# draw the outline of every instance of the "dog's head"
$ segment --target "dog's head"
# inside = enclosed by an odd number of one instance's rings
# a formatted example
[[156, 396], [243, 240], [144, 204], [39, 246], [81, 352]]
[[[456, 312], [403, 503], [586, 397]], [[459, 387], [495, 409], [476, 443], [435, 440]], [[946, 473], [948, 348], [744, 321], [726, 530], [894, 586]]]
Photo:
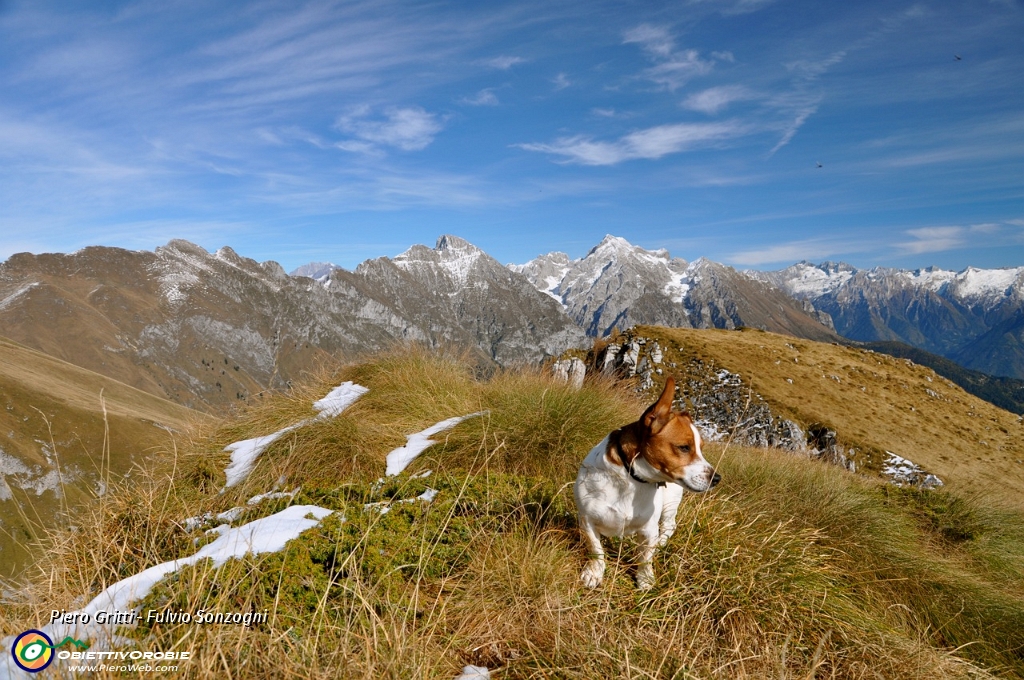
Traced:
[[670, 376], [659, 399], [646, 410], [639, 420], [631, 428], [633, 437], [623, 437], [621, 445], [638, 471], [649, 466], [663, 481], [675, 482], [694, 492], [705, 492], [720, 481], [720, 477], [702, 455], [700, 434], [688, 413], [678, 413], [672, 409], [676, 382]]

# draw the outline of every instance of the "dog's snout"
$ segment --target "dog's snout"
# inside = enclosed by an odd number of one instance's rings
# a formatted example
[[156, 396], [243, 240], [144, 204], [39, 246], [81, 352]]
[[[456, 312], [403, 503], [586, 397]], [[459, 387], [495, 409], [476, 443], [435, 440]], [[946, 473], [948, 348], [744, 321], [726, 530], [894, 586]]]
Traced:
[[718, 484], [721, 480], [721, 475], [717, 473], [714, 473], [711, 480], [711, 485], [712, 487]]

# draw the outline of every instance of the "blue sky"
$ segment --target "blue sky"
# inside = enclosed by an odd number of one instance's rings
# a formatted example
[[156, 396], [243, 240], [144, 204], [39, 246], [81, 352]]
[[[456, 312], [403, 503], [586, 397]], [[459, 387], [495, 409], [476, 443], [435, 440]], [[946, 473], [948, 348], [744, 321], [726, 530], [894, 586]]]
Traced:
[[0, 259], [19, 251], [68, 252], [93, 243], [149, 250], [173, 238], [187, 238], [211, 250], [227, 244], [249, 258], [278, 260], [288, 269], [316, 259], [349, 266], [451, 233], [465, 237], [504, 262], [521, 262], [555, 249], [579, 258], [608, 232], [689, 260], [703, 256], [741, 268], [775, 269], [800, 260], [843, 260], [859, 266], [1024, 266], [1024, 4], [1019, 0], [954, 2], [711, 0], [656, 2], [277, 2], [213, 3], [188, 0], [84, 3], [0, 0]]

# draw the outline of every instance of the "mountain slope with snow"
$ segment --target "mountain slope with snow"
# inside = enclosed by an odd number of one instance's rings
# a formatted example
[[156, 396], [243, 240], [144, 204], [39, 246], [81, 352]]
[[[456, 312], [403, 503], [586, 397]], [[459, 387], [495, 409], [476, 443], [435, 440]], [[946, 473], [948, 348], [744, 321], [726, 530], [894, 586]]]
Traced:
[[751, 326], [811, 339], [832, 340], [837, 338], [828, 327], [829, 320], [810, 305], [797, 301], [772, 287], [723, 265], [701, 258], [690, 263], [672, 256], [665, 250], [648, 251], [621, 238], [608, 235], [582, 258], [570, 261], [564, 253], [549, 253], [522, 265], [509, 265], [510, 269], [523, 274], [540, 290], [561, 301], [568, 314], [593, 337], [607, 336], [613, 328], [623, 329], [639, 324], [651, 324], [688, 328], [731, 328]]
[[72, 254], [17, 254], [0, 265], [0, 326], [10, 338], [27, 346], [180, 403], [203, 408], [253, 400], [264, 390], [284, 387], [326, 354], [344, 359], [409, 340], [470, 349], [482, 363], [534, 363], [585, 341], [584, 335], [555, 301], [466, 241], [445, 235], [434, 249], [416, 245], [395, 259], [381, 258], [365, 262], [353, 272], [333, 268], [318, 279], [287, 275], [277, 262], [257, 263], [225, 247], [213, 253], [186, 241], [175, 240], [151, 252], [93, 246]]
[[839, 333], [851, 339], [862, 341], [899, 341], [953, 359], [965, 367], [995, 375], [1024, 377], [1024, 345], [1022, 341], [1024, 306], [1024, 267], [986, 270], [969, 267], [959, 272], [932, 268], [909, 271], [881, 267], [861, 270], [847, 264], [826, 262], [819, 265], [803, 262], [775, 272], [747, 272], [751, 276], [770, 283], [830, 314]]

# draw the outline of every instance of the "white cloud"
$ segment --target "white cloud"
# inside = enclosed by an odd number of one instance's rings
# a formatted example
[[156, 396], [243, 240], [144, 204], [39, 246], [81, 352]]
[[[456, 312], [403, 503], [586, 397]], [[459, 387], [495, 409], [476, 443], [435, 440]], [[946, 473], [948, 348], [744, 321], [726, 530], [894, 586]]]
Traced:
[[572, 82], [570, 81], [565, 73], [558, 73], [552, 80], [555, 86], [555, 90], [559, 91], [566, 88], [571, 86]]
[[[370, 107], [362, 106], [345, 115], [339, 117], [336, 124], [339, 129], [373, 145], [391, 146], [406, 151], [422, 150], [432, 142], [434, 138], [443, 128], [436, 116], [420, 107], [388, 107], [383, 112], [383, 118], [371, 118]], [[338, 144], [339, 148], [350, 151], [362, 151], [366, 148], [348, 141]]]
[[476, 106], [495, 106], [499, 104], [499, 101], [492, 88], [488, 88], [479, 91], [477, 94], [472, 97], [465, 97], [461, 99], [461, 103]]
[[745, 87], [736, 85], [714, 87], [692, 94], [682, 102], [682, 106], [688, 109], [702, 112], [708, 114], [714, 114], [725, 108], [734, 101], [748, 100], [754, 97], [753, 93]]
[[[707, 60], [701, 58], [699, 52], [693, 49], [677, 50], [673, 38], [666, 28], [644, 24], [625, 32], [623, 44], [638, 44], [655, 65], [643, 71], [642, 77], [655, 83], [662, 88], [673, 91], [684, 85], [694, 77], [709, 74], [714, 67], [715, 59]], [[731, 53], [714, 53], [728, 56], [729, 61], [733, 59]]]
[[911, 236], [914, 240], [898, 243], [895, 245], [908, 254], [919, 254], [944, 251], [960, 247], [965, 245], [966, 230], [962, 227], [956, 226], [941, 226], [937, 227], [929, 227], [907, 230], [906, 233]]
[[624, 161], [638, 159], [657, 159], [669, 154], [681, 152], [699, 145], [714, 143], [741, 136], [749, 131], [747, 127], [736, 122], [731, 121], [719, 123], [662, 125], [632, 132], [613, 142], [596, 141], [582, 135], [560, 138], [549, 144], [535, 143], [515, 145], [526, 150], [541, 152], [563, 157], [565, 162], [596, 166], [613, 165]]
[[655, 57], [662, 58], [669, 58], [674, 50], [674, 40], [665, 28], [643, 24], [626, 32], [624, 38], [624, 44], [639, 43], [646, 52]]
[[526, 59], [516, 56], [500, 56], [486, 60], [483, 63], [487, 66], [501, 70], [507, 70], [514, 66], [525, 62]]

